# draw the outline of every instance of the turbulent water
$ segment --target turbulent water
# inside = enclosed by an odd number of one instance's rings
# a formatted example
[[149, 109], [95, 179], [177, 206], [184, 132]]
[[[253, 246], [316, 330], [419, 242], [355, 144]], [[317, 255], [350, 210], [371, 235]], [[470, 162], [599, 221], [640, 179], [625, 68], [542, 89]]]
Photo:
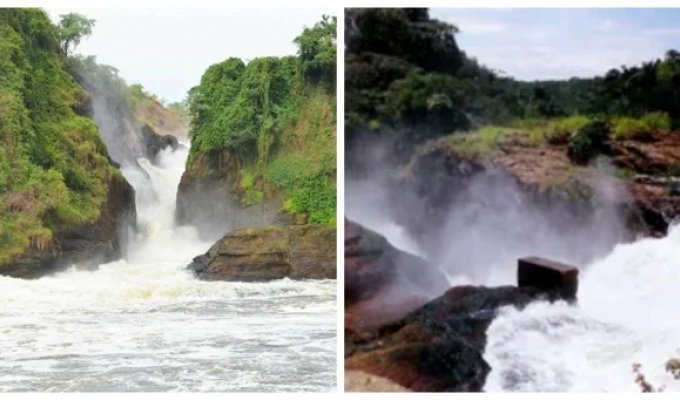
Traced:
[[156, 166], [143, 159], [139, 160], [139, 167], [123, 168], [122, 172], [135, 188], [139, 229], [127, 246], [125, 259], [102, 265], [92, 272], [75, 268], [36, 280], [22, 280], [0, 276], [0, 391], [268, 391], [333, 390], [336, 383], [336, 281], [302, 281], [282, 280], [266, 283], [205, 282], [197, 280], [184, 269], [193, 257], [206, 251], [210, 244], [201, 241], [191, 227], [175, 227], [173, 221], [176, 191], [187, 155], [187, 148], [163, 151]]
[[[641, 392], [633, 366], [639, 363], [639, 371], [654, 389], [669, 392], [680, 391], [680, 379], [675, 379], [666, 368], [667, 360], [680, 357], [680, 238], [680, 225], [675, 225], [666, 237], [658, 239], [647, 238], [628, 244], [617, 245], [609, 254], [584, 266], [581, 271], [577, 304], [537, 302], [520, 311], [511, 306], [502, 309], [487, 331], [488, 338], [484, 357], [492, 369], [484, 386], [484, 391], [563, 392], [570, 391], [593, 392]], [[413, 241], [403, 228], [388, 222], [377, 214], [365, 214], [356, 211], [353, 216], [360, 222], [382, 234], [395, 246], [405, 251], [416, 252]], [[475, 282], [466, 276], [450, 277], [450, 285], [470, 282], [491, 286], [501, 284], [514, 284], [507, 271], [513, 268], [514, 260], [505, 263], [500, 261], [491, 267], [497, 270], [484, 282]]]
[[680, 380], [676, 380], [666, 369], [666, 362], [671, 358], [680, 358], [680, 236], [680, 226], [675, 226], [664, 239], [642, 239], [634, 243], [619, 245], [607, 256], [587, 266], [581, 274], [578, 305], [537, 303], [520, 312], [511, 308], [504, 309], [488, 329], [488, 341], [484, 357], [493, 368], [484, 387], [489, 391], [641, 391], [640, 387], [635, 381], [634, 364], [640, 364], [640, 371], [654, 388], [680, 392]]

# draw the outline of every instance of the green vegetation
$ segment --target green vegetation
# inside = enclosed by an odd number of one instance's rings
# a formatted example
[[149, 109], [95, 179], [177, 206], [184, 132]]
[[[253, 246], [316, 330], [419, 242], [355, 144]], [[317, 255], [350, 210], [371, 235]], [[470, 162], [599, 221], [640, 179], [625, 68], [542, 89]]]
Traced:
[[584, 126], [590, 121], [590, 118], [580, 115], [569, 116], [571, 117], [557, 118], [545, 118], [519, 119], [512, 122], [510, 126], [526, 132], [530, 135], [532, 145], [539, 145], [545, 142], [553, 144], [560, 144], [567, 143], [570, 137], [574, 135]]
[[63, 49], [66, 54], [68, 54], [70, 48], [75, 49], [79, 44], [82, 38], [91, 34], [96, 20], [86, 18], [85, 16], [75, 13], [69, 13], [64, 15], [60, 15], [60, 22], [58, 26], [58, 35]]
[[606, 143], [610, 135], [611, 129], [609, 122], [602, 120], [594, 120], [589, 122], [578, 130], [575, 134], [570, 137], [568, 144], [568, 154], [571, 160], [578, 164], [586, 164], [592, 159], [606, 149]]
[[455, 39], [456, 27], [429, 17], [427, 9], [380, 9], [362, 8], [346, 10], [346, 127], [347, 143], [351, 144], [355, 136], [369, 130], [388, 136], [397, 148], [410, 149], [417, 143], [457, 131], [465, 132], [485, 126], [501, 126], [520, 129], [530, 134], [532, 143], [565, 143], [593, 118], [611, 119], [614, 139], [622, 139], [651, 131], [666, 131], [680, 126], [680, 52], [669, 50], [663, 58], [636, 66], [613, 69], [602, 76], [587, 79], [573, 78], [568, 80], [524, 82], [502, 75], [480, 64], [458, 48]]
[[68, 70], [80, 84], [90, 93], [104, 99], [108, 107], [112, 112], [118, 114], [119, 120], [134, 119], [140, 123], [150, 125], [155, 132], [162, 134], [172, 133], [177, 134], [185, 132], [188, 118], [186, 108], [181, 108], [183, 103], [176, 103], [173, 109], [167, 109], [162, 106], [157, 96], [146, 91], [141, 84], [134, 84], [128, 85], [123, 78], [119, 76], [119, 71], [114, 67], [97, 63], [95, 56], [86, 56], [76, 55], [68, 58]]
[[467, 156], [474, 159], [487, 157], [494, 154], [508, 139], [514, 135], [520, 132], [512, 129], [493, 126], [488, 126], [477, 130], [448, 136], [444, 138], [445, 143], [454, 146], [457, 151], [463, 155]]
[[[49, 245], [56, 230], [96, 221], [100, 215], [100, 208], [106, 197], [109, 179], [120, 176], [107, 159], [105, 147], [92, 120], [77, 114], [89, 97], [65, 69], [66, 58], [58, 40], [64, 36], [57, 27], [53, 26], [45, 13], [35, 9], [1, 9], [0, 14], [0, 266], [30, 248], [43, 249]], [[77, 43], [77, 39], [71, 38], [69, 43]]]
[[656, 131], [669, 131], [671, 128], [671, 121], [667, 113], [663, 112], [656, 112], [643, 115], [639, 118], [623, 117], [617, 117], [612, 119], [613, 129], [613, 139], [620, 140], [626, 139]]
[[247, 64], [234, 57], [209, 67], [202, 77], [200, 85], [189, 91], [188, 111], [192, 119], [190, 133], [192, 144], [188, 168], [217, 168], [214, 166], [196, 165], [206, 154], [208, 159], [217, 160], [225, 153], [237, 161], [238, 171], [230, 171], [230, 176], [239, 176], [238, 187], [243, 205], [252, 205], [268, 199], [281, 198], [284, 211], [303, 216], [311, 223], [334, 224], [336, 212], [335, 183], [336, 171], [335, 92], [335, 62], [336, 18], [325, 17], [311, 28], [307, 28], [294, 40], [299, 49], [298, 56], [257, 58]]
[[301, 70], [305, 78], [310, 82], [317, 84], [328, 84], [334, 88], [336, 80], [336, 39], [337, 17], [324, 15], [321, 21], [317, 22], [312, 28], [305, 27], [302, 34], [295, 38], [294, 42], [298, 45]]

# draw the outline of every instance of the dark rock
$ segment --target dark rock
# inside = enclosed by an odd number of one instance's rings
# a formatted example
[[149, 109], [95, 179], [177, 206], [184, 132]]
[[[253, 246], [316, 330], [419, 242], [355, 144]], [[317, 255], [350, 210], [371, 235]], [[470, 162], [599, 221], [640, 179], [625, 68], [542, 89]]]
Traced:
[[492, 288], [465, 286], [452, 288], [443, 295], [397, 321], [377, 328], [352, 330], [346, 336], [346, 369], [357, 370], [384, 377], [413, 391], [481, 391], [490, 368], [482, 357], [486, 341], [486, 330], [501, 306], [525, 307], [529, 302], [542, 297], [541, 292], [533, 288], [502, 287]]
[[446, 277], [437, 269], [427, 264], [426, 260], [398, 250], [389, 244], [386, 239], [374, 232], [348, 220], [345, 220], [345, 286], [346, 326], [371, 326], [402, 317], [428, 300], [421, 293], [430, 293], [444, 290], [447, 285]]
[[532, 287], [546, 293], [551, 299], [555, 300], [560, 299], [575, 302], [578, 288], [578, 275], [579, 271], [577, 267], [537, 257], [526, 257], [518, 260], [518, 285], [520, 288], [527, 287]]
[[146, 150], [147, 156], [150, 160], [155, 161], [159, 152], [168, 147], [174, 150], [178, 149], [179, 143], [177, 138], [171, 135], [159, 135], [146, 123], [141, 129], [142, 139], [146, 145]]
[[270, 226], [259, 228], [247, 228], [231, 231], [211, 247], [206, 254], [196, 257], [188, 267], [201, 279], [210, 280], [249, 281], [266, 281], [285, 278], [298, 279], [336, 279], [336, 227], [316, 225], [306, 225], [304, 226]]
[[[346, 293], [345, 316], [345, 368], [385, 378], [412, 391], [481, 391], [491, 367], [482, 358], [486, 343], [486, 331], [501, 307], [511, 306], [522, 309], [532, 301], [543, 300], [575, 299], [578, 270], [570, 266], [534, 258], [521, 260], [518, 272], [520, 287], [504, 286], [491, 288], [474, 286], [459, 286], [450, 288], [437, 298], [431, 301], [421, 293], [438, 293], [434, 280], [444, 286], [448, 280], [425, 261], [394, 249], [383, 237], [350, 221], [346, 221], [345, 260]], [[417, 292], [412, 288], [429, 289]]]

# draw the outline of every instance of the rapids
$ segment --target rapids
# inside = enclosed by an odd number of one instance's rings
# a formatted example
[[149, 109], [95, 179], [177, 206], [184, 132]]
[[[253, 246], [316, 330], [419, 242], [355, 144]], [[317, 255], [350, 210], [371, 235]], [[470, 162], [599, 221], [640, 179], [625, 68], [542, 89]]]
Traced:
[[302, 281], [282, 280], [265, 283], [209, 282], [196, 280], [185, 268], [193, 257], [206, 251], [212, 243], [202, 242], [193, 228], [174, 226], [174, 212], [176, 193], [188, 153], [186, 145], [175, 151], [166, 148], [160, 155], [156, 166], [141, 158], [136, 166], [127, 166], [120, 169], [136, 191], [138, 231], [129, 236], [124, 259], [101, 265], [93, 272], [76, 267], [33, 281], [0, 276], [0, 391], [266, 391], [333, 390], [336, 384], [336, 281]]
[[608, 255], [586, 266], [581, 272], [577, 305], [537, 303], [520, 312], [511, 308], [504, 309], [489, 328], [485, 358], [492, 368], [485, 386], [486, 391], [604, 391], [609, 392], [640, 391], [640, 387], [635, 383], [634, 364], [640, 364], [642, 374], [655, 389], [665, 387], [665, 391], [680, 391], [680, 380], [674, 379], [665, 367], [669, 358], [680, 358], [680, 226], [675, 225], [666, 237], [658, 239], [647, 238], [628, 244], [620, 244]]
[[[582, 265], [579, 280], [578, 300], [577, 304], [537, 302], [520, 311], [512, 307], [502, 308], [487, 331], [487, 344], [483, 358], [492, 366], [483, 390], [492, 392], [518, 391], [524, 392], [641, 392], [632, 366], [639, 363], [640, 371], [655, 390], [662, 389], [666, 392], [680, 391], [680, 379], [675, 379], [666, 369], [667, 360], [680, 357], [680, 230], [680, 224], [675, 224], [665, 238], [644, 238], [631, 243], [618, 244], [607, 254]], [[396, 247], [403, 251], [414, 252], [415, 242], [404, 228], [392, 223], [380, 212], [370, 213], [354, 209], [351, 217], [384, 236]], [[473, 279], [474, 274], [449, 276], [449, 285], [478, 284], [489, 286], [515, 284], [516, 259], [496, 252], [494, 262], [488, 265], [491, 273], [482, 281]], [[434, 298], [441, 293], [431, 293]]]

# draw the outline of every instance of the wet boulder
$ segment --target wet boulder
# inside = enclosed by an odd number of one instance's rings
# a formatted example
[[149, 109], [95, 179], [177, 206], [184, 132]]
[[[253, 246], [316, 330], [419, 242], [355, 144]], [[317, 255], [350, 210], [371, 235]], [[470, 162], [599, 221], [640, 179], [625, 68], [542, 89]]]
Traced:
[[508, 286], [492, 288], [469, 286], [453, 287], [442, 295], [397, 321], [372, 329], [357, 330], [346, 336], [345, 368], [360, 371], [385, 378], [412, 391], [441, 391], [452, 392], [481, 391], [490, 368], [483, 357], [486, 340], [486, 331], [500, 307], [507, 306], [523, 307], [542, 295], [536, 288], [520, 288]]
[[146, 146], [147, 157], [151, 160], [155, 160], [159, 152], [168, 147], [169, 147], [176, 151], [179, 145], [178, 139], [171, 135], [160, 135], [153, 130], [149, 125], [145, 124], [141, 129], [142, 139]]
[[517, 272], [518, 280], [518, 285], [520, 288], [527, 287], [535, 288], [548, 295], [551, 300], [557, 300], [576, 301], [578, 286], [578, 275], [579, 271], [577, 267], [559, 262], [538, 257], [527, 257], [518, 260], [518, 268]]
[[285, 278], [298, 279], [336, 279], [336, 228], [331, 226], [311, 225], [291, 225], [289, 226], [269, 226], [258, 228], [244, 228], [231, 231], [218, 241], [203, 255], [196, 257], [188, 267], [198, 278], [207, 280], [246, 281], [266, 281]]

